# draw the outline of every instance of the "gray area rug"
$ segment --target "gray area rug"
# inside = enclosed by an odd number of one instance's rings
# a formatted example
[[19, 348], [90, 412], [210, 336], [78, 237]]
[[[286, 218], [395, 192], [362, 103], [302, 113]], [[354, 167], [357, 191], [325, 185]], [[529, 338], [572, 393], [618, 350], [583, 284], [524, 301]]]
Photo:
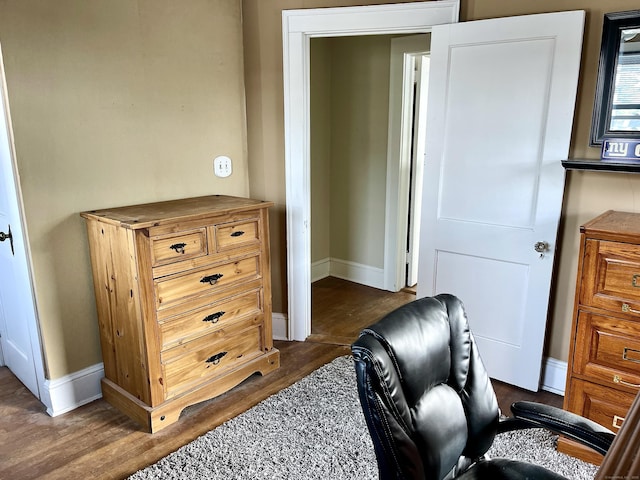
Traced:
[[[133, 480], [164, 479], [311, 479], [326, 480], [377, 479], [377, 468], [374, 451], [358, 399], [353, 360], [348, 356], [338, 358], [287, 388], [268, 398], [251, 409], [202, 436], [161, 460], [129, 477]], [[498, 436], [489, 455], [528, 460], [546, 466], [571, 479], [580, 480], [592, 480], [597, 468], [554, 450], [555, 437], [539, 429], [525, 432], [512, 432]]]

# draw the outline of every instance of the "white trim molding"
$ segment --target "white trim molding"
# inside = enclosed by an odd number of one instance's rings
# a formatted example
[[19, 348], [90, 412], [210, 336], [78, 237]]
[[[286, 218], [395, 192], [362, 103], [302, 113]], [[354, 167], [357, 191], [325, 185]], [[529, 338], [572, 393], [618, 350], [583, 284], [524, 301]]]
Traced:
[[384, 289], [384, 271], [383, 269], [344, 260], [332, 258], [330, 262], [330, 275], [334, 277], [375, 288], [380, 289]]
[[546, 357], [543, 362], [543, 369], [541, 385], [541, 389], [563, 396], [565, 393], [566, 380], [568, 365], [567, 363], [550, 357]]
[[100, 382], [104, 375], [104, 365], [100, 363], [76, 372], [54, 380], [45, 380], [41, 394], [41, 400], [47, 408], [47, 413], [53, 417], [63, 414], [102, 397]]
[[327, 37], [357, 35], [428, 33], [434, 25], [458, 22], [459, 0], [441, 0], [437, 1], [349, 7], [288, 10], [282, 11], [283, 37], [284, 129], [287, 229], [287, 259], [289, 338], [293, 340], [304, 341], [311, 332], [310, 176], [310, 58], [309, 46], [311, 37]]
[[311, 266], [311, 281], [314, 282], [330, 276], [379, 289], [385, 289], [385, 282], [384, 269], [346, 260], [330, 257], [314, 262]]
[[[100, 381], [104, 376], [104, 365], [100, 363], [56, 380], [45, 380], [41, 400], [47, 407], [47, 413], [53, 417], [66, 413], [102, 397]], [[544, 361], [541, 389], [563, 396], [565, 391], [565, 383], [567, 368], [567, 363], [548, 357]], [[285, 314], [273, 312], [272, 316], [273, 326], [273, 336], [275, 340], [288, 340], [288, 319]]]
[[327, 277], [331, 275], [331, 258], [324, 258], [324, 259], [311, 263], [311, 281], [312, 283]]
[[286, 314], [273, 312], [272, 315], [272, 334], [274, 340], [288, 340], [289, 336], [288, 319]]

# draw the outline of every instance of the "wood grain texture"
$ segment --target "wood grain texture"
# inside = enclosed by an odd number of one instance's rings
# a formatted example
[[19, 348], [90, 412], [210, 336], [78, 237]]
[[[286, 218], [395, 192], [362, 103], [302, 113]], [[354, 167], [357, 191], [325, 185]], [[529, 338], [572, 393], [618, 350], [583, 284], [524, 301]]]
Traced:
[[0, 369], [0, 472], [1, 479], [64, 479], [79, 478], [118, 479], [123, 478], [171, 453], [181, 446], [250, 408], [262, 400], [286, 387], [337, 357], [348, 354], [349, 347], [303, 342], [276, 342], [276, 346], [281, 356], [282, 366], [267, 376], [253, 375], [236, 387], [210, 400], [183, 409], [179, 421], [154, 434], [145, 433], [134, 421], [102, 399], [55, 418], [48, 417], [43, 407], [19, 381], [5, 367]]
[[358, 335], [362, 329], [374, 323], [393, 310], [415, 299], [415, 294], [404, 292], [394, 293], [358, 284], [333, 277], [328, 277], [312, 283], [312, 334], [309, 340], [349, 345], [357, 339]]
[[[267, 376], [253, 375], [236, 387], [213, 399], [185, 408], [180, 416], [180, 420], [155, 434], [144, 433], [135, 422], [103, 400], [98, 400], [59, 417], [51, 418], [45, 413], [44, 408], [18, 380], [5, 368], [0, 368], [0, 478], [41, 479], [51, 480], [75, 478], [120, 479], [155, 462], [192, 440], [250, 408], [262, 400], [297, 381], [337, 357], [351, 353], [348, 346], [325, 343], [275, 341], [275, 346], [281, 353], [281, 367]], [[329, 341], [340, 336], [337, 332], [352, 331], [358, 328], [354, 325], [343, 326], [359, 314], [355, 305], [367, 305], [370, 312], [359, 320], [368, 326], [374, 313], [389, 309], [389, 300], [382, 299], [379, 290], [332, 280], [324, 282], [323, 293], [329, 303], [322, 308], [314, 311], [313, 323], [319, 325]], [[511, 403], [520, 400], [538, 401], [557, 406], [562, 405], [562, 397], [546, 392], [533, 393], [499, 382], [493, 382], [501, 409], [508, 414]]]
[[595, 476], [595, 480], [631, 480], [640, 478], [640, 395], [637, 395], [629, 411], [628, 416], [624, 426], [617, 435], [602, 463], [601, 467]]
[[[564, 408], [595, 421], [615, 432], [622, 423], [637, 392], [640, 381], [640, 365], [636, 357], [640, 352], [640, 243], [640, 214], [608, 211], [581, 226], [577, 279]], [[558, 443], [558, 450], [599, 465], [602, 458], [587, 448], [562, 437]]]
[[[273, 349], [268, 228], [268, 202], [224, 196], [209, 196], [81, 213], [87, 224], [106, 377], [103, 383], [104, 398], [150, 431], [155, 432], [178, 419], [183, 408], [208, 399], [236, 386], [256, 371], [266, 375], [279, 367], [279, 352]], [[225, 322], [209, 321], [210, 315], [226, 315]], [[251, 316], [237, 305], [254, 305]]]

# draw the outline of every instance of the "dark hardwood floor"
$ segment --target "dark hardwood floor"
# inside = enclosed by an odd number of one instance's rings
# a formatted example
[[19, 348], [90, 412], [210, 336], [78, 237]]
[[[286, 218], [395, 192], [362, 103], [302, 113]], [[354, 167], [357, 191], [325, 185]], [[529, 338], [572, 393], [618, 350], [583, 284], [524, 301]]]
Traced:
[[[275, 346], [281, 351], [281, 368], [265, 377], [254, 375], [234, 389], [216, 398], [185, 409], [178, 422], [153, 435], [145, 433], [132, 421], [101, 399], [55, 418], [49, 417], [41, 403], [5, 368], [0, 368], [0, 479], [121, 479], [169, 454], [185, 444], [246, 410], [337, 357], [349, 353], [349, 345], [361, 328], [370, 324], [395, 307], [413, 299], [413, 295], [405, 293], [393, 294], [332, 279], [313, 285], [313, 341], [301, 342], [276, 341]], [[506, 413], [512, 401], [526, 399], [561, 406], [562, 397], [546, 392], [532, 393], [498, 382], [493, 382], [502, 408]]]
[[403, 292], [394, 293], [369, 287], [333, 277], [327, 277], [312, 284], [312, 333], [308, 341], [342, 344], [349, 345], [356, 340], [360, 331], [364, 328], [374, 323], [388, 313], [402, 305], [416, 299], [415, 294]]

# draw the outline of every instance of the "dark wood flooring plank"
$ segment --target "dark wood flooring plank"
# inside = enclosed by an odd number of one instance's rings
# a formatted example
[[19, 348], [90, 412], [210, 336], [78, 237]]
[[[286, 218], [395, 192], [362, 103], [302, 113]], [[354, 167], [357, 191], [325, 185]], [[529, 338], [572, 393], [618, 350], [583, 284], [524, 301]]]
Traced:
[[[281, 368], [264, 377], [256, 374], [237, 387], [216, 398], [185, 409], [178, 422], [154, 434], [146, 434], [132, 421], [101, 399], [54, 418], [49, 417], [41, 403], [5, 368], [0, 368], [0, 479], [121, 479], [155, 462], [201, 435], [250, 408], [269, 396], [286, 387], [339, 356], [350, 353], [348, 345], [356, 338], [359, 331], [398, 306], [415, 298], [411, 293], [393, 294], [335, 279], [326, 279], [313, 287], [313, 334], [322, 343], [274, 341], [281, 354]], [[506, 414], [513, 400], [528, 399], [561, 406], [562, 397], [545, 392], [533, 393], [494, 381], [501, 407]]]

